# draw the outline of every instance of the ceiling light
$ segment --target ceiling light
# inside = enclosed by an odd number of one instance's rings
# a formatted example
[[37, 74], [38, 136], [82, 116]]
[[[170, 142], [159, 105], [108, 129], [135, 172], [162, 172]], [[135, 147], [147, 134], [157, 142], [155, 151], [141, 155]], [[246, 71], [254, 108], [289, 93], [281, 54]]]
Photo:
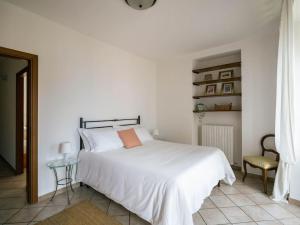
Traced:
[[156, 0], [125, 0], [128, 5], [133, 8], [137, 10], [142, 10], [152, 7], [156, 2]]

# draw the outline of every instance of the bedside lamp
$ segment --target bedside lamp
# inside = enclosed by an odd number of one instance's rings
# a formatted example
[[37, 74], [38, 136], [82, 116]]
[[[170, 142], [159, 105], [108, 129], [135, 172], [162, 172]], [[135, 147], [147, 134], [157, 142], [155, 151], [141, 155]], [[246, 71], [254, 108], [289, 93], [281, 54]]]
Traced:
[[70, 142], [62, 142], [61, 144], [60, 142], [59, 149], [59, 153], [63, 154], [64, 158], [64, 161], [67, 161], [67, 155], [72, 152], [72, 147]]

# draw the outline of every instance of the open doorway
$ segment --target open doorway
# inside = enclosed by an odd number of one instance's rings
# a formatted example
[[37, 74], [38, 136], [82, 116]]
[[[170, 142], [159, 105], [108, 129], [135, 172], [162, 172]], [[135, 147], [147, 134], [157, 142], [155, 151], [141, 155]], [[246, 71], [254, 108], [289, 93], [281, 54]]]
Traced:
[[37, 92], [37, 56], [30, 54], [0, 47], [0, 103], [1, 107], [0, 118], [0, 165], [1, 169], [0, 174], [1, 196], [10, 197], [23, 197], [29, 203], [34, 203], [38, 201], [37, 178]]

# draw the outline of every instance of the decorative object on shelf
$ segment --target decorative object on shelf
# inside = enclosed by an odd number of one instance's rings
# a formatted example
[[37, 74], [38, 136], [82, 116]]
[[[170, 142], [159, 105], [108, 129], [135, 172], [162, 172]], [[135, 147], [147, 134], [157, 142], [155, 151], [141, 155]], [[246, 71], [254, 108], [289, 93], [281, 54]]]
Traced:
[[216, 93], [217, 85], [215, 84], [211, 85], [206, 85], [206, 90], [205, 94], [209, 96], [210, 95], [215, 95]]
[[202, 111], [206, 111], [207, 110], [207, 106], [206, 105], [202, 103], [198, 103], [197, 105], [196, 103], [195, 111], [202, 112]]
[[128, 5], [134, 9], [139, 10], [143, 10], [151, 7], [155, 4], [157, 0], [125, 0], [125, 1]]
[[232, 109], [232, 103], [228, 103], [230, 104], [220, 104], [222, 105], [215, 104], [215, 111], [231, 111]]
[[71, 153], [72, 153], [72, 146], [70, 142], [62, 142], [61, 144], [60, 142], [59, 149], [59, 153], [63, 154], [64, 158], [64, 161], [67, 161], [68, 159], [68, 154]]
[[212, 79], [212, 74], [205, 74], [204, 76], [204, 80], [207, 81], [211, 81]]
[[222, 86], [222, 94], [226, 95], [227, 94], [233, 94], [234, 92], [234, 82], [229, 82], [227, 83], [223, 83]]
[[233, 78], [234, 72], [234, 70], [227, 70], [225, 71], [220, 71], [219, 74], [219, 79], [225, 80], [231, 78]]

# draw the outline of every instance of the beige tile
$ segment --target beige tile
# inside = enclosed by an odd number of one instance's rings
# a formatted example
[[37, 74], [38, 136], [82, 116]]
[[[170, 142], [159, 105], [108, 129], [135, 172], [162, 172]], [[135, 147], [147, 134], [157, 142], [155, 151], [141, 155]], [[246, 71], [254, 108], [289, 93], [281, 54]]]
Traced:
[[212, 208], [216, 208], [215, 204], [209, 199], [211, 198], [206, 198], [202, 204], [201, 207], [201, 209]]
[[258, 225], [282, 225], [282, 223], [278, 221], [260, 221], [256, 222]]
[[287, 225], [300, 225], [300, 219], [298, 218], [292, 218], [288, 219], [284, 219], [280, 220], [282, 224]]
[[227, 195], [227, 196], [232, 202], [238, 206], [244, 206], [251, 205], [255, 205], [255, 203], [249, 199], [246, 195], [242, 194], [235, 194], [231, 195]]
[[108, 215], [118, 216], [122, 216], [129, 215], [129, 211], [122, 206], [112, 201], [111, 202], [108, 209]]
[[68, 203], [67, 196], [65, 192], [60, 194], [59, 194], [54, 197], [52, 201], [49, 201], [49, 206], [52, 205], [58, 205], [56, 206], [62, 205], [66, 206]]
[[150, 223], [144, 220], [136, 215], [131, 213], [130, 216], [130, 225], [150, 225]]
[[26, 197], [26, 193], [25, 189], [21, 188], [16, 188], [18, 189], [13, 189], [1, 190], [0, 193], [0, 198], [18, 197], [24, 197], [22, 198]]
[[[7, 221], [8, 219], [19, 211], [19, 209], [10, 209], [6, 210], [0, 210], [0, 223], [3, 223]], [[1, 202], [1, 198], [0, 200]]]
[[63, 206], [51, 206], [49, 207], [44, 207], [41, 211], [33, 220], [34, 221], [40, 221], [45, 219], [60, 212], [64, 210], [65, 207]]
[[240, 191], [234, 187], [229, 185], [225, 185], [227, 184], [223, 185], [220, 185], [222, 186], [218, 188], [225, 194], [236, 194], [240, 193]]
[[233, 202], [228, 198], [225, 196], [211, 196], [210, 198], [217, 207], [228, 207], [235, 206]]
[[247, 222], [245, 223], [236, 223], [233, 225], [258, 225], [254, 222]]
[[123, 225], [129, 225], [129, 215], [127, 216], [114, 216], [115, 219]]
[[26, 203], [26, 199], [24, 198], [1, 198], [0, 205], [0, 209], [15, 209], [24, 207]]
[[229, 223], [229, 222], [220, 210], [216, 208], [217, 209], [203, 209], [199, 211], [200, 214], [204, 220], [207, 225], [225, 224]]
[[275, 218], [278, 219], [282, 219], [296, 217], [293, 214], [281, 207], [277, 204], [267, 204], [265, 205], [259, 205], [263, 208], [270, 214]]
[[228, 207], [226, 208], [220, 208], [220, 209], [226, 217], [231, 223], [236, 223], [249, 222], [253, 221], [238, 207]]
[[251, 200], [257, 204], [271, 204], [275, 202], [271, 200], [266, 194], [262, 193], [254, 193], [252, 194], [247, 194], [247, 197], [251, 199]]
[[251, 218], [255, 221], [273, 220], [275, 219], [266, 211], [262, 208], [258, 206], [242, 206], [241, 209]]
[[194, 215], [193, 213], [193, 221], [194, 225], [206, 225], [204, 221], [199, 213], [195, 213]]
[[211, 196], [215, 196], [224, 195], [224, 194], [220, 189], [216, 187], [216, 188], [213, 189], [210, 195]]
[[29, 222], [39, 213], [42, 208], [26, 208], [22, 209], [8, 220], [9, 223]]
[[280, 206], [284, 208], [285, 209], [286, 209], [295, 215], [295, 216], [300, 217], [300, 207], [296, 205], [285, 203], [281, 203]]
[[248, 185], [236, 185], [235, 188], [239, 190], [241, 193], [245, 194], [260, 193], [262, 192], [261, 188], [256, 187], [252, 187]]

